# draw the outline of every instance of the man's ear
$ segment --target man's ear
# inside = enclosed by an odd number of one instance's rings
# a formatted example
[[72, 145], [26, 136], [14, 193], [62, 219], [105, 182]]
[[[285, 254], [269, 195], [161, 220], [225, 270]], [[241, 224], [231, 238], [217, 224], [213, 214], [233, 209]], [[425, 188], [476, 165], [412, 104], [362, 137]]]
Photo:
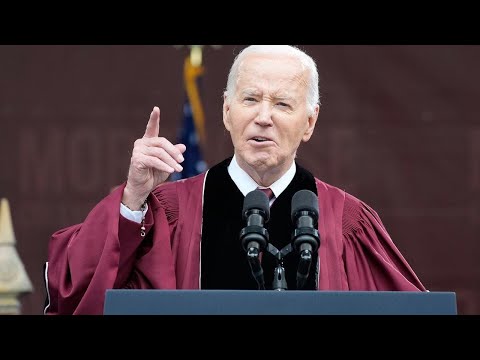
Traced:
[[223, 111], [223, 121], [224, 125], [228, 132], [229, 130], [230, 132], [231, 127], [229, 115], [230, 106], [228, 101], [227, 100], [225, 95], [224, 94]]
[[318, 103], [315, 107], [314, 112], [311, 116], [308, 117], [308, 125], [302, 138], [303, 142], [308, 142], [312, 135], [318, 118], [319, 111], [319, 107]]

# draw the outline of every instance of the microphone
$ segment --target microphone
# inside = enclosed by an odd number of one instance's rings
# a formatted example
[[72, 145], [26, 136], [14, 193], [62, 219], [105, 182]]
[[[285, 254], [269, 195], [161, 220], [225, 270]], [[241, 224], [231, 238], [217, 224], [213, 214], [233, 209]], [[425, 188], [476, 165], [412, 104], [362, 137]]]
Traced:
[[292, 246], [300, 255], [300, 259], [297, 271], [297, 289], [303, 288], [309, 275], [313, 253], [317, 251], [320, 244], [319, 234], [317, 229], [319, 212], [318, 201], [316, 194], [309, 190], [300, 190], [292, 196], [291, 214], [292, 220], [295, 226], [292, 236]]
[[247, 257], [254, 277], [258, 284], [260, 289], [264, 289], [264, 283], [263, 270], [261, 266], [259, 256], [262, 251], [266, 248], [269, 237], [268, 231], [264, 228], [264, 224], [269, 220], [270, 213], [269, 200], [266, 194], [260, 190], [256, 189], [247, 194], [244, 200], [242, 215], [247, 224], [240, 232], [240, 238], [242, 246], [247, 253]]

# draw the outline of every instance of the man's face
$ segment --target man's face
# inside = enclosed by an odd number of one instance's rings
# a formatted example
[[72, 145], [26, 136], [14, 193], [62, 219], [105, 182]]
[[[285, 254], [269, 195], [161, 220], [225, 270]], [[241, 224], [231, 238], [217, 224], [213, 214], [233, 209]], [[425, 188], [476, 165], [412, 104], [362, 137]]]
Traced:
[[295, 157], [297, 149], [302, 141], [308, 141], [312, 134], [318, 115], [318, 105], [312, 115], [308, 115], [306, 98], [308, 73], [302, 67], [299, 61], [290, 57], [270, 55], [248, 55], [240, 65], [238, 78], [235, 91], [230, 101], [224, 101], [223, 110], [223, 120], [226, 128], [230, 133], [238, 162], [244, 169], [250, 167], [257, 172], [272, 171], [284, 172], [288, 169]]

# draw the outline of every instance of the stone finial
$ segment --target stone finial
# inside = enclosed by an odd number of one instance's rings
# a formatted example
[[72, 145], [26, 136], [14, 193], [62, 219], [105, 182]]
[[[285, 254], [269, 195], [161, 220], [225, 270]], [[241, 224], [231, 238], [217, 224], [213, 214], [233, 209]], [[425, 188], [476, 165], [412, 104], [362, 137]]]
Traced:
[[19, 297], [24, 294], [32, 291], [33, 289], [31, 282], [26, 272], [23, 264], [19, 257], [15, 247], [15, 238], [9, 204], [6, 198], [0, 199], [0, 314], [20, 314], [20, 306]]

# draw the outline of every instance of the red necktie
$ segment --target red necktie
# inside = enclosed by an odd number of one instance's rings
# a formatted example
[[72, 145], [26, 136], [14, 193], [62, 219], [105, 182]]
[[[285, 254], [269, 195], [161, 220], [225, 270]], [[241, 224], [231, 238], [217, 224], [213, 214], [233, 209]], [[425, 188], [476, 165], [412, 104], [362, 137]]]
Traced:
[[267, 195], [268, 199], [271, 200], [274, 196], [273, 191], [269, 188], [259, 188], [257, 189], [263, 192]]

